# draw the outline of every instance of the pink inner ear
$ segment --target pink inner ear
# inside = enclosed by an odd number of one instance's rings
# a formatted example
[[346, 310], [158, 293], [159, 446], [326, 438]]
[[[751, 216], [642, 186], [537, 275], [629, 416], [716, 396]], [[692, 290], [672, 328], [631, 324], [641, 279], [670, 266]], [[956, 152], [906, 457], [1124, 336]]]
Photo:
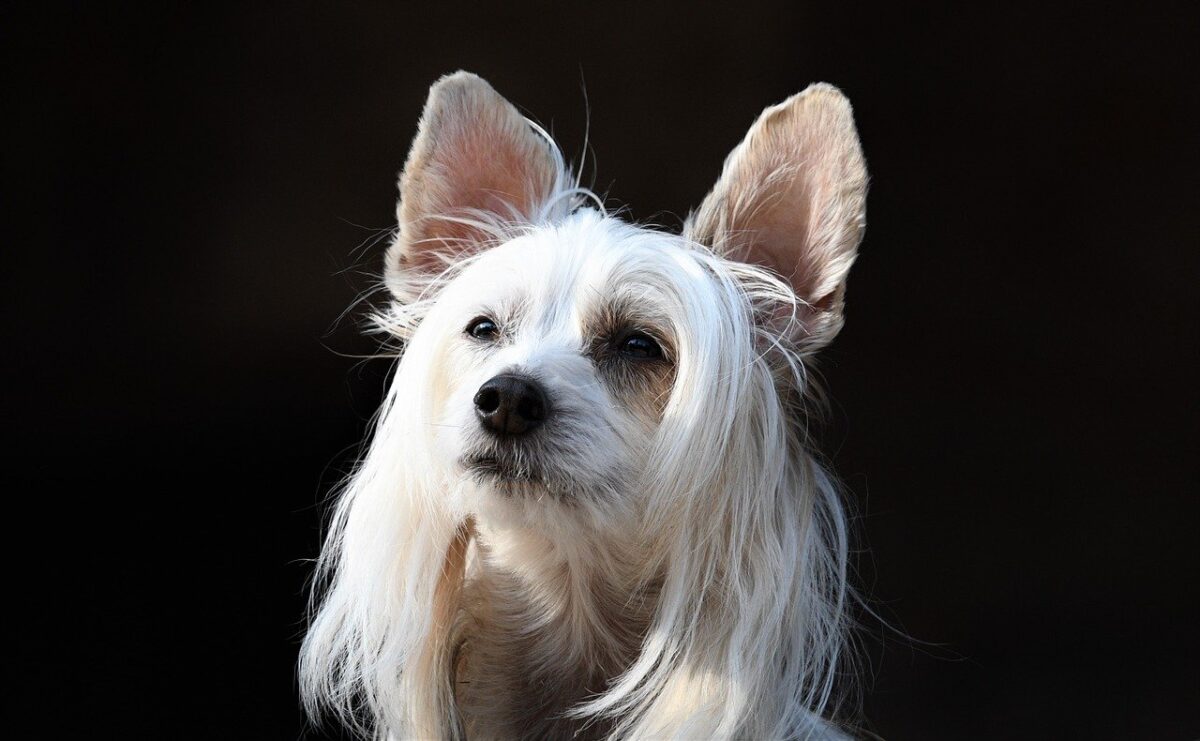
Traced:
[[808, 303], [814, 310], [827, 311], [835, 308], [839, 286], [844, 275], [833, 263], [838, 258], [844, 237], [842, 224], [819, 221], [821, 213], [814, 207], [822, 202], [824, 192], [828, 192], [825, 184], [800, 181], [792, 185], [793, 193], [781, 198], [779, 204], [790, 203], [790, 207], [775, 206], [764, 218], [765, 225], [758, 230], [763, 233], [762, 245], [757, 247], [762, 263], [772, 268], [791, 284], [797, 296]]
[[502, 142], [487, 142], [480, 136], [469, 136], [463, 143], [463, 147], [455, 152], [446, 166], [450, 191], [447, 195], [446, 207], [455, 209], [484, 211], [505, 219], [532, 218], [534, 193], [545, 193], [549, 185], [544, 176], [534, 171], [525, 157], [518, 155], [511, 146], [503, 146]]
[[802, 182], [793, 182], [779, 193], [766, 196], [765, 204], [752, 214], [753, 223], [744, 226], [747, 242], [745, 250], [747, 261], [769, 268], [790, 283], [798, 296], [807, 301], [812, 301], [811, 290], [814, 286], [811, 247], [808, 243], [811, 203]]
[[794, 172], [794, 167], [781, 166], [752, 191], [748, 199], [757, 205], [735, 216], [732, 232], [742, 244], [730, 253], [736, 259], [769, 268], [790, 284], [798, 297], [815, 309], [823, 311], [831, 309], [836, 297], [836, 286], [821, 285], [828, 282], [829, 255], [820, 240], [820, 225], [810, 221], [816, 214], [814, 207], [827, 189], [824, 183], [814, 182]]
[[393, 276], [404, 271], [441, 272], [450, 260], [494, 243], [506, 224], [534, 219], [543, 202], [551, 196], [562, 165], [547, 141], [532, 129], [516, 109], [479, 77], [461, 72], [443, 78], [433, 86], [401, 180], [401, 200], [398, 216], [402, 231], [389, 254], [388, 270]]
[[457, 255], [473, 250], [489, 241], [491, 236], [477, 226], [461, 221], [493, 220], [501, 222], [526, 220], [533, 217], [537, 193], [545, 193], [550, 185], [545, 175], [534, 171], [524, 157], [499, 141], [488, 142], [478, 134], [465, 136], [449, 144], [418, 182], [424, 193], [413, 193], [414, 198], [425, 196], [420, 215], [411, 225], [414, 233], [403, 258], [405, 268], [424, 270], [440, 269], [445, 266], [438, 253]]
[[828, 342], [840, 327], [843, 286], [862, 234], [866, 188], [866, 171], [849, 103], [835, 88], [818, 83], [778, 105], [766, 109], [727, 160], [721, 178], [693, 217], [689, 235], [737, 260], [767, 267], [789, 283], [797, 296], [811, 308], [799, 317], [812, 337], [811, 347]]

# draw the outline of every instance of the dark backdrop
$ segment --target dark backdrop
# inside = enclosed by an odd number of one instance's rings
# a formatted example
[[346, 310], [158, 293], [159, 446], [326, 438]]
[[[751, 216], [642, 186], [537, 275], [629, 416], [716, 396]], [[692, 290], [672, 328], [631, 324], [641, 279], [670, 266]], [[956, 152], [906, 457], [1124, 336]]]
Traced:
[[931, 8], [825, 2], [679, 4], [506, 3], [488, 8], [436, 4], [145, 5], [5, 11], [6, 85], [4, 299], [10, 605], [18, 713], [56, 731], [87, 726], [107, 737], [295, 738], [302, 732], [293, 669], [322, 499], [346, 468], [379, 399], [388, 364], [354, 358], [376, 349], [342, 314], [380, 268], [380, 234], [393, 223], [395, 184], [429, 83], [459, 67], [475, 71], [556, 133], [568, 154], [579, 159], [590, 106], [589, 180], [640, 219], [679, 224], [759, 111], [817, 79], [837, 83], [853, 100], [873, 179], [867, 237], [851, 280], [848, 323], [824, 368], [836, 405], [824, 439], [859, 513], [859, 583], [879, 612], [912, 640], [865, 620], [865, 716], [884, 739], [1044, 738], [1183, 739], [1200, 735], [1197, 522], [1198, 236], [1196, 27], [1184, 4], [1154, 8], [973, 3]]

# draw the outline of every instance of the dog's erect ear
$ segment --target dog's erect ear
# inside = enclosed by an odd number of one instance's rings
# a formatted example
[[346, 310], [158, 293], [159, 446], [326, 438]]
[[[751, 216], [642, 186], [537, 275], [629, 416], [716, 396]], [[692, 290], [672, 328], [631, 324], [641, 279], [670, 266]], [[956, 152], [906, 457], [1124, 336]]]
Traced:
[[537, 133], [516, 108], [479, 77], [462, 71], [441, 78], [431, 87], [418, 130], [400, 179], [400, 199], [397, 209], [400, 233], [386, 255], [386, 279], [398, 294], [406, 271], [441, 271], [453, 259], [486, 243], [490, 236], [483, 227], [491, 222], [532, 220], [554, 192], [562, 172], [561, 160], [546, 137]]
[[727, 258], [761, 265], [778, 273], [807, 305], [800, 312], [802, 336], [797, 339], [808, 349], [817, 349], [832, 340], [841, 326], [845, 281], [865, 229], [866, 169], [849, 101], [833, 86], [816, 83], [782, 103], [765, 109], [739, 146], [728, 156], [720, 179], [684, 228], [686, 237], [709, 246]]

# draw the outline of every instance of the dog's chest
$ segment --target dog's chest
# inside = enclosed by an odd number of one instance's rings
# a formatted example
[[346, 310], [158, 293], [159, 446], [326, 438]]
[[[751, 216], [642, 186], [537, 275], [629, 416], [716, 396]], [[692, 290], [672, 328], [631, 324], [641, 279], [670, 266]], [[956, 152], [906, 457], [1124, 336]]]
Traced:
[[643, 618], [593, 602], [585, 605], [572, 603], [575, 596], [561, 595], [554, 609], [547, 610], [544, 595], [531, 595], [511, 578], [474, 579], [465, 586], [456, 645], [454, 673], [456, 702], [468, 738], [603, 739], [611, 729], [607, 722], [593, 720], [585, 722], [564, 716], [570, 709], [602, 692], [610, 681], [633, 662], [646, 623]]

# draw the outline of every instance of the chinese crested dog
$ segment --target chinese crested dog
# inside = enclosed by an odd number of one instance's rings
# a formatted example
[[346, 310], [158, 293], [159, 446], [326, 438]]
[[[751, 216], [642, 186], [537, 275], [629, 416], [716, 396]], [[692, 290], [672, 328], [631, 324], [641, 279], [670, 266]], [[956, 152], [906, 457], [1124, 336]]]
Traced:
[[301, 653], [302, 694], [313, 717], [331, 713], [360, 734], [373, 737], [575, 739], [843, 737], [834, 720], [847, 655], [847, 522], [835, 483], [807, 447], [811, 359], [842, 327], [846, 279], [864, 230], [867, 175], [850, 105], [837, 89], [820, 83], [764, 111], [726, 161], [717, 184], [677, 235], [622, 222], [574, 179], [549, 136], [477, 76], [457, 72], [433, 85], [400, 182], [399, 229], [386, 257], [385, 282], [392, 296], [374, 320], [404, 347], [369, 447], [336, 506], [319, 564], [313, 616]]

